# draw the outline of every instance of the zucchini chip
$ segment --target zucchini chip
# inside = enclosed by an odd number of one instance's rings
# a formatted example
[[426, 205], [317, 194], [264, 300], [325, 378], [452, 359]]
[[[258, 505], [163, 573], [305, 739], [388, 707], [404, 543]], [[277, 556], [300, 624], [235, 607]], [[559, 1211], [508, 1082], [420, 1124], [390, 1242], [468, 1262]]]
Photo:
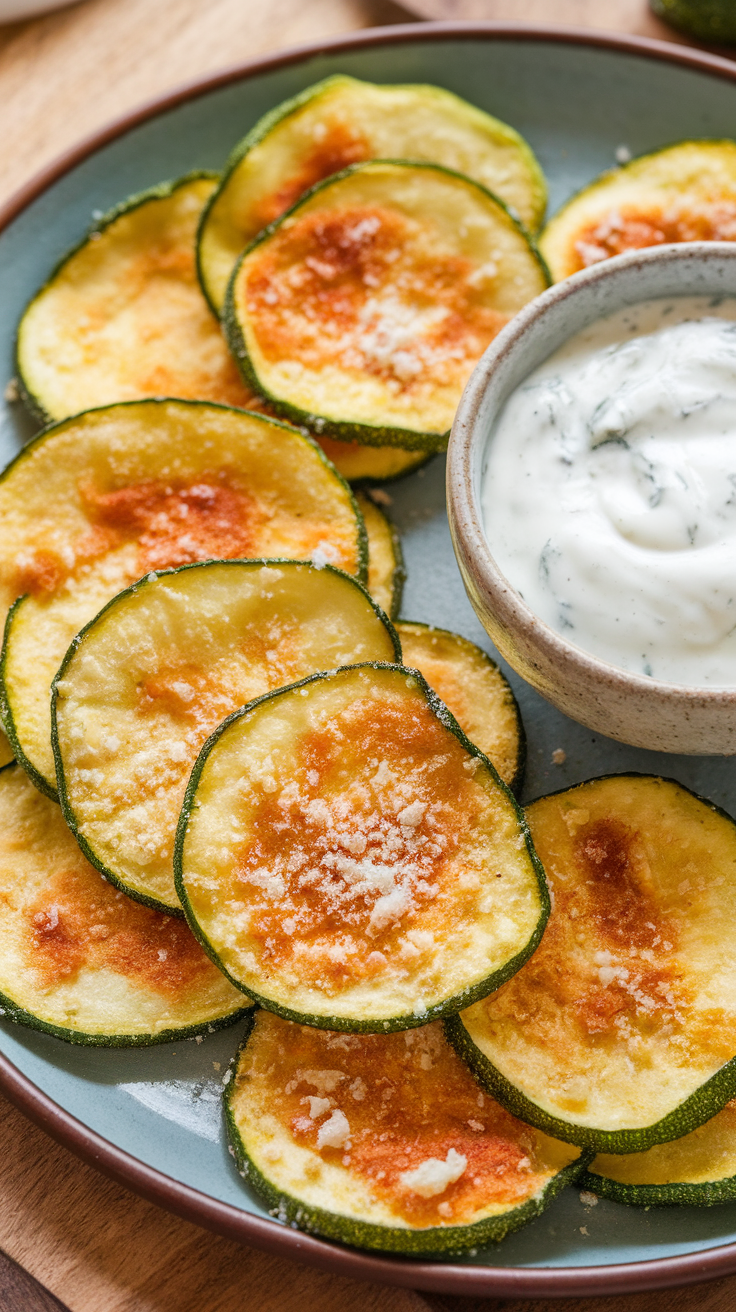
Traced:
[[625, 1155], [598, 1155], [580, 1181], [580, 1187], [623, 1204], [645, 1207], [675, 1205], [708, 1206], [733, 1201], [736, 1197], [736, 1101], [730, 1101], [716, 1116], [681, 1139], [653, 1147], [645, 1152]]
[[523, 726], [518, 706], [508, 682], [490, 657], [472, 642], [452, 632], [416, 622], [399, 621], [396, 627], [401, 639], [404, 665], [419, 669], [429, 684], [451, 711], [468, 737], [492, 762], [502, 779], [512, 790], [517, 791], [523, 779], [526, 748]]
[[445, 1039], [440, 1024], [394, 1035], [347, 1035], [298, 1026], [261, 1010], [255, 1014], [224, 1097], [229, 1134], [240, 1172], [282, 1222], [358, 1247], [412, 1255], [460, 1253], [502, 1238], [539, 1214], [585, 1164], [578, 1149], [554, 1140], [515, 1119], [483, 1092]]
[[222, 178], [203, 215], [198, 242], [198, 267], [203, 288], [216, 314], [222, 309], [227, 284], [238, 255], [263, 227], [279, 217], [311, 186], [352, 164], [378, 158], [400, 158], [437, 163], [466, 174], [500, 196], [532, 232], [540, 226], [546, 204], [546, 186], [542, 172], [528, 144], [513, 129], [442, 88], [428, 85], [376, 85], [339, 74], [320, 82], [266, 114], [233, 150]]
[[736, 143], [729, 140], [694, 140], [682, 142], [640, 157], [617, 169], [606, 172], [571, 198], [548, 223], [540, 239], [540, 248], [556, 282], [579, 270], [623, 252], [659, 244], [709, 240], [736, 240]]
[[[368, 541], [369, 558], [367, 587], [372, 597], [390, 617], [394, 617], [398, 613], [406, 574], [398, 531], [388, 518], [379, 508], [369, 494], [358, 492], [356, 498], [364, 520]], [[413, 666], [415, 661], [407, 662]]]
[[[202, 207], [217, 185], [213, 174], [196, 173], [135, 195], [98, 220], [80, 245], [64, 258], [26, 309], [18, 331], [17, 370], [25, 402], [43, 420], [59, 420], [94, 407], [157, 395], [206, 400], [268, 413], [269, 407], [246, 386], [202, 295], [195, 272], [194, 237]], [[373, 451], [325, 439], [321, 444], [338, 469], [347, 479], [392, 478], [412, 470], [425, 461], [425, 454], [387, 449]]]
[[38, 792], [18, 766], [10, 764], [0, 774], [0, 1002], [7, 1018], [76, 1043], [121, 1046], [158, 1043], [222, 1027], [242, 1017], [245, 1000], [212, 965], [183, 922], [138, 905], [117, 892], [88, 864], [66, 826], [58, 807]]
[[223, 324], [247, 384], [262, 395], [276, 412], [338, 440], [432, 452], [444, 448], [460, 394], [478, 358], [508, 320], [548, 284], [546, 269], [526, 233], [494, 196], [472, 180], [436, 165], [383, 160], [354, 166], [318, 185], [252, 243], [235, 266], [226, 299]]
[[495, 995], [448, 1022], [448, 1031], [485, 1086], [511, 1111], [550, 1134], [607, 1153], [634, 1153], [685, 1135], [715, 1115], [736, 1093], [736, 961], [732, 948], [736, 930], [736, 827], [732, 818], [673, 781], [648, 776], [622, 775], [595, 780], [537, 801], [526, 810], [532, 836], [550, 883], [554, 908], [545, 936], [532, 961]]
[[547, 888], [519, 808], [487, 759], [473, 746], [418, 673], [395, 665], [364, 664], [318, 675], [263, 698], [229, 718], [206, 744], [192, 773], [180, 819], [175, 856], [177, 890], [193, 929], [215, 961], [250, 997], [289, 1019], [320, 1027], [359, 1032], [407, 1029], [454, 1010], [498, 987], [533, 953], [548, 916]]
[[43, 419], [58, 420], [94, 407], [151, 396], [173, 396], [215, 401], [242, 407], [252, 405], [255, 398], [243, 384], [221, 333], [202, 295], [195, 270], [194, 239], [202, 207], [217, 185], [214, 175], [197, 173], [135, 195], [98, 220], [83, 241], [62, 260], [26, 309], [18, 330], [17, 367], [19, 381], [27, 403]]
[[87, 412], [47, 430], [23, 449], [0, 478], [0, 608], [10, 607], [0, 665], [0, 712], [14, 752], [40, 789], [56, 797], [54, 764], [50, 738], [49, 686], [73, 637], [116, 593], [146, 573], [206, 558], [285, 557], [333, 563], [362, 578], [366, 568], [364, 526], [351, 492], [312, 441], [290, 428], [255, 414], [200, 402], [147, 400]]
[[13, 752], [9, 742], [5, 733], [0, 728], [0, 769], [14, 760]]
[[62, 809], [86, 856], [109, 880], [143, 902], [182, 914], [174, 886], [172, 861], [174, 836], [189, 773], [206, 738], [231, 712], [267, 692], [318, 671], [365, 659], [399, 660], [400, 643], [359, 583], [337, 570], [291, 561], [214, 561], [150, 576], [115, 597], [72, 643], [52, 688], [52, 735]]

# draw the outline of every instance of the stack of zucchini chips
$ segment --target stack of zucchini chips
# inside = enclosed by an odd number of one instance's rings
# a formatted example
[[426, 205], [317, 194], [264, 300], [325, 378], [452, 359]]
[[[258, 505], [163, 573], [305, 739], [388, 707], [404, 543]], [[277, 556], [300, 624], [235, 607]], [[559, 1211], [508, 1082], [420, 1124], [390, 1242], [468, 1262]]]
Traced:
[[506, 680], [483, 652], [458, 635], [397, 619], [403, 573], [398, 537], [365, 485], [411, 472], [444, 447], [455, 407], [473, 365], [503, 324], [550, 281], [532, 236], [544, 216], [545, 182], [528, 145], [511, 129], [438, 87], [372, 85], [339, 75], [269, 113], [235, 150], [221, 178], [198, 172], [133, 197], [99, 220], [28, 305], [18, 333], [20, 395], [47, 426], [11, 463], [0, 480], [0, 579], [6, 615], [0, 694], [11, 760], [0, 773], [1, 1001], [7, 1017], [79, 1044], [140, 1045], [202, 1034], [246, 1016], [246, 1034], [225, 1093], [228, 1128], [239, 1171], [279, 1219], [360, 1247], [420, 1255], [472, 1251], [524, 1224], [570, 1180], [624, 1202], [715, 1201], [733, 1195], [736, 960], [736, 831], [730, 819], [674, 783], [631, 775], [594, 781], [519, 809], [525, 738]]

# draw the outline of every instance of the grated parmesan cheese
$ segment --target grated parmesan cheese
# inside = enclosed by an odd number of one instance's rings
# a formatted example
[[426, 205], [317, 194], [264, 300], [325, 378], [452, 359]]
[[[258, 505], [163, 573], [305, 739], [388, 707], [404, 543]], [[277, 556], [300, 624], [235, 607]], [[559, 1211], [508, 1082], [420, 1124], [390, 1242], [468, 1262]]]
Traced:
[[444, 1161], [435, 1157], [426, 1158], [417, 1168], [402, 1173], [399, 1177], [402, 1187], [426, 1199], [439, 1195], [462, 1176], [467, 1167], [467, 1158], [450, 1147]]
[[328, 1147], [341, 1148], [347, 1144], [350, 1134], [350, 1127], [346, 1116], [341, 1110], [335, 1109], [329, 1119], [323, 1123], [318, 1132], [317, 1141], [318, 1148]]

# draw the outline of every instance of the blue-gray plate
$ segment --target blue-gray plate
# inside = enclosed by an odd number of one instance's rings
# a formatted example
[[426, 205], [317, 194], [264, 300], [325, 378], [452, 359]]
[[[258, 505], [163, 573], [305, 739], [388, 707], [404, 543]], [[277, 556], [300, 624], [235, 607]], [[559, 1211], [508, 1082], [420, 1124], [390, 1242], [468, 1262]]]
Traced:
[[[551, 210], [603, 169], [614, 165], [619, 146], [638, 154], [684, 138], [733, 136], [736, 122], [736, 64], [678, 47], [640, 40], [487, 25], [436, 24], [386, 28], [265, 59], [161, 101], [86, 143], [30, 186], [0, 216], [0, 394], [13, 373], [13, 339], [20, 311], [63, 253], [85, 233], [95, 211], [104, 211], [132, 192], [195, 168], [220, 168], [233, 145], [265, 111], [329, 73], [344, 72], [379, 82], [428, 82], [447, 87], [515, 126], [531, 143], [549, 179]], [[573, 1295], [631, 1290], [695, 1281], [736, 1270], [736, 1203], [710, 1208], [633, 1209], [602, 1201], [591, 1207], [570, 1187], [543, 1216], [499, 1245], [452, 1264], [374, 1257], [303, 1235], [271, 1219], [239, 1177], [226, 1147], [220, 1104], [222, 1077], [239, 1041], [238, 1027], [194, 1041], [128, 1051], [79, 1048], [3, 1022], [0, 1026], [0, 1089], [60, 1140], [129, 1186], [190, 1219], [252, 1244], [354, 1276], [423, 1289], [478, 1295]], [[663, 757], [608, 741], [565, 719], [511, 673], [528, 734], [527, 799], [614, 770], [665, 773], [736, 814], [736, 778], [724, 758]], [[404, 615], [457, 630], [489, 648], [464, 593], [450, 543], [445, 510], [443, 460], [392, 486], [392, 513], [401, 531], [408, 570]], [[17, 404], [0, 407], [0, 455], [10, 458], [33, 429]], [[562, 747], [565, 764], [553, 765], [551, 753]]]

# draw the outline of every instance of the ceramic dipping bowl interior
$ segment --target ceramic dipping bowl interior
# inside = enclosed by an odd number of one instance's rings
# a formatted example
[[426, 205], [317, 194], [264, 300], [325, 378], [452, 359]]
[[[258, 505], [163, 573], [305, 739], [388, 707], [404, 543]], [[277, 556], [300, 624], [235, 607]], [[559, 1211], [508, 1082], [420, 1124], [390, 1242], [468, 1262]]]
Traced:
[[736, 753], [736, 688], [695, 687], [663, 682], [621, 669], [579, 648], [538, 618], [507, 580], [495, 560], [483, 530], [480, 490], [495, 421], [511, 392], [569, 338], [599, 318], [647, 299], [680, 295], [736, 295], [736, 244], [699, 242], [650, 248], [609, 259], [554, 285], [523, 309], [492, 342], [473, 372], [460, 403], [450, 438], [447, 479], [448, 510], [454, 547], [467, 592], [482, 624], [507, 663], [557, 708], [594, 731], [634, 746], [677, 753], [715, 755]]

